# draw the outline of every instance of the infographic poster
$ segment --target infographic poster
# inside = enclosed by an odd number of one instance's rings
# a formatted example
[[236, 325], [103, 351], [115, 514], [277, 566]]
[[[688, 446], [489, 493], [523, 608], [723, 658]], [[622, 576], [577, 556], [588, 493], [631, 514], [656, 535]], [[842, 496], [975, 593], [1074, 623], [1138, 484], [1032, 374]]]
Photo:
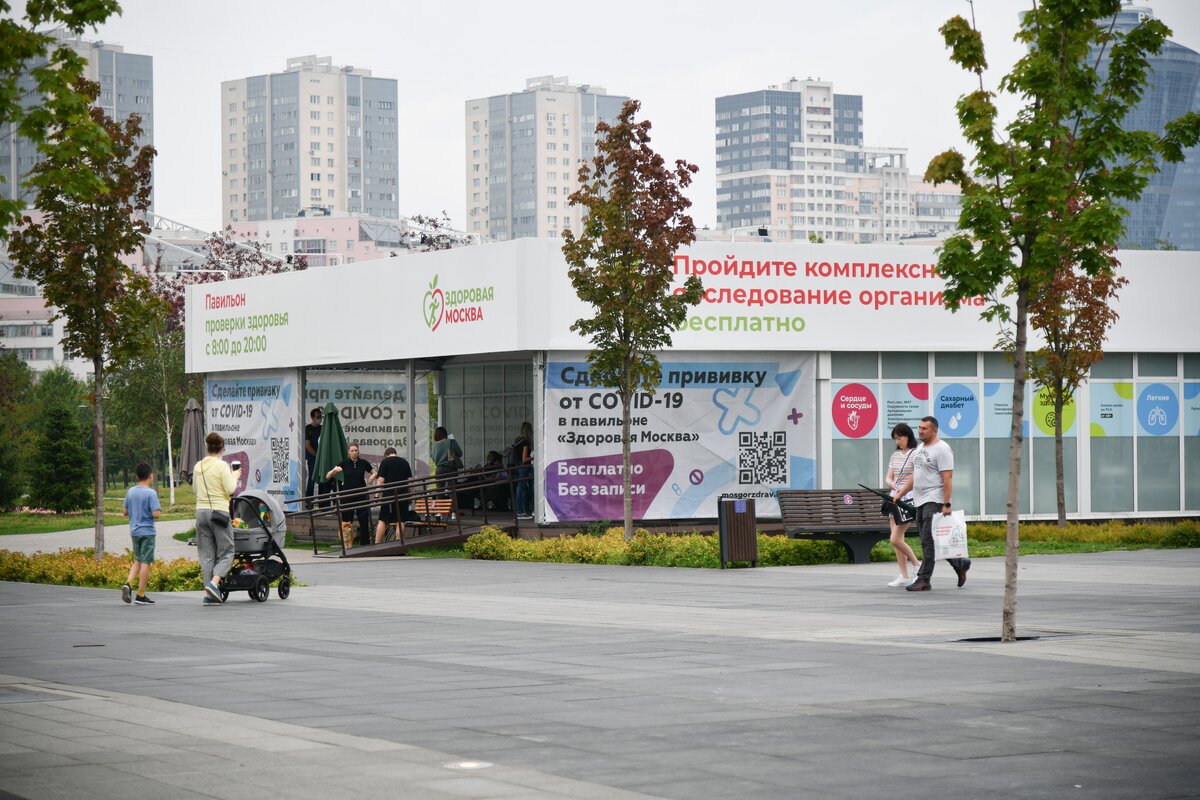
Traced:
[[939, 422], [939, 437], [944, 438], [979, 437], [980, 406], [977, 387], [958, 383], [936, 386], [932, 414]]
[[[700, 354], [673, 353], [661, 362], [661, 380], [654, 394], [640, 393], [633, 398], [631, 459], [633, 515], [639, 519], [681, 519], [717, 516], [717, 501], [720, 496], [756, 499], [758, 515], [778, 515], [774, 491], [783, 488], [816, 488], [815, 356], [806, 353]], [[545, 494], [547, 521], [611, 520], [623, 518], [623, 486], [621, 408], [617, 392], [591, 383], [584, 353], [552, 352], [546, 368], [544, 451], [536, 459]]]
[[1180, 403], [1177, 386], [1163, 383], [1138, 384], [1137, 410], [1138, 434], [1146, 436], [1169, 436], [1178, 435], [1178, 425], [1180, 418]]
[[877, 429], [880, 417], [879, 384], [847, 383], [833, 385], [832, 390], [831, 415], [833, 423], [832, 435], [834, 439], [861, 439], [877, 435]]
[[915, 432], [920, 419], [928, 414], [929, 383], [888, 383], [883, 385], [884, 399], [883, 403], [884, 415], [880, 436], [888, 437], [895, 426], [900, 423], [907, 423]]
[[[1010, 438], [1012, 429], [1013, 393], [1013, 382], [985, 382], [983, 386], [983, 436], [990, 438]], [[1027, 415], [1022, 421], [1023, 436], [1029, 438], [1030, 423]], [[1029, 409], [1030, 388], [1027, 382], [1025, 394], [1025, 408]]]
[[1095, 437], [1111, 436], [1128, 437], [1133, 435], [1133, 384], [1128, 382], [1094, 383], [1089, 384], [1090, 402], [1090, 436]]
[[[1051, 390], [1040, 387], [1035, 387], [1030, 415], [1034, 424], [1033, 429], [1033, 436], [1037, 438], [1055, 437], [1056, 419], [1053, 394]], [[1074, 396], [1065, 399], [1062, 414], [1062, 431], [1064, 437], [1074, 437], [1076, 433], [1075, 425], [1077, 408]]]
[[1184, 436], [1200, 436], [1200, 383], [1184, 383]]
[[332, 402], [336, 407], [347, 442], [358, 441], [361, 457], [373, 464], [378, 464], [387, 448], [394, 447], [407, 458], [409, 439], [414, 441], [417, 460], [413, 465], [415, 475], [428, 475], [428, 465], [425, 457], [429, 451], [428, 441], [430, 433], [427, 413], [423, 415], [419, 412], [427, 409], [427, 385], [419, 381], [416, 390], [416, 420], [409, 417], [409, 388], [406, 373], [338, 370], [310, 370], [306, 373], [304, 418], [307, 424], [311, 410]]
[[303, 436], [300, 427], [300, 392], [298, 374], [292, 370], [278, 371], [256, 371], [252, 377], [227, 372], [206, 380], [205, 420], [208, 432], [217, 432], [225, 438], [224, 461], [242, 463], [235, 495], [248, 489], [258, 489], [277, 497], [288, 510], [297, 510], [296, 502], [299, 495]]

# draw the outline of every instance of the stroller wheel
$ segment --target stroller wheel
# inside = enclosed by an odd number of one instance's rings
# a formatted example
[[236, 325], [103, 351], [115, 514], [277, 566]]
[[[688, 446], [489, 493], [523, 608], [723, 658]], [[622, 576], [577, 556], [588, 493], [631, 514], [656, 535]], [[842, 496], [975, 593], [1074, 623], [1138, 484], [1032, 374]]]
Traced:
[[290, 594], [291, 582], [288, 577], [284, 577], [279, 582], [276, 589], [278, 598], [282, 600], [288, 598]]
[[265, 578], [260, 576], [255, 582], [253, 586], [249, 591], [250, 596], [255, 600], [259, 602], [264, 602], [268, 599], [269, 593], [269, 584]]

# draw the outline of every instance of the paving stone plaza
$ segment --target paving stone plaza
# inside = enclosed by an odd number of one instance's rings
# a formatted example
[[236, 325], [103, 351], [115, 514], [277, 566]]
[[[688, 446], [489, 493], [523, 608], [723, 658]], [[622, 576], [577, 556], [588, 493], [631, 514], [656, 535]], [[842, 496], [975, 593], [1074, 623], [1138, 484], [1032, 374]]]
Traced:
[[1019, 577], [1019, 634], [1039, 638], [1011, 644], [965, 640], [999, 636], [1003, 560], [978, 558], [963, 589], [940, 564], [932, 592], [916, 595], [885, 587], [894, 567], [883, 563], [723, 571], [412, 559], [298, 562], [299, 586], [286, 601], [253, 602], [242, 592], [221, 607], [202, 607], [200, 593], [157, 594], [155, 607], [124, 606], [116, 591], [0, 582], [0, 798], [419, 798], [1059, 798], [1200, 797], [1200, 550], [1024, 557]]

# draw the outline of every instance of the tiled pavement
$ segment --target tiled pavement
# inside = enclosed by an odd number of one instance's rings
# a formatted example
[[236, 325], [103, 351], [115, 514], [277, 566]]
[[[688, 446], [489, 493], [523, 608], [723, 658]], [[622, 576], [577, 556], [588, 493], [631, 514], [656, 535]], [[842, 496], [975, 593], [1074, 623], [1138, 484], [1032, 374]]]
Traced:
[[255, 603], [239, 592], [224, 607], [202, 608], [198, 593], [155, 595], [156, 607], [126, 607], [114, 591], [0, 583], [0, 798], [510, 798], [1058, 798], [1200, 798], [1200, 550], [1024, 557], [1019, 580], [1018, 633], [1041, 638], [1010, 644], [961, 641], [999, 634], [1003, 570], [1001, 559], [977, 560], [962, 590], [939, 564], [932, 592], [915, 595], [886, 587], [893, 567], [880, 564], [716, 571], [406, 559], [300, 564], [291, 599]]

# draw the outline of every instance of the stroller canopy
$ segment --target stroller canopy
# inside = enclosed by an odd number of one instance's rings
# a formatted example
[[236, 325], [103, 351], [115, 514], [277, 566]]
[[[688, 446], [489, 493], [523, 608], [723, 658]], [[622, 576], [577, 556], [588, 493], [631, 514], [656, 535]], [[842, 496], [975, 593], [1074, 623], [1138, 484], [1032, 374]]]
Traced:
[[[256, 521], [265, 528], [279, 547], [283, 548], [286, 530], [286, 522], [283, 506], [277, 498], [261, 489], [247, 489], [233, 499], [235, 516], [239, 516], [249, 525], [253, 526]], [[246, 509], [246, 502], [252, 505], [253, 513]], [[265, 505], [265, 514], [261, 511]]]

